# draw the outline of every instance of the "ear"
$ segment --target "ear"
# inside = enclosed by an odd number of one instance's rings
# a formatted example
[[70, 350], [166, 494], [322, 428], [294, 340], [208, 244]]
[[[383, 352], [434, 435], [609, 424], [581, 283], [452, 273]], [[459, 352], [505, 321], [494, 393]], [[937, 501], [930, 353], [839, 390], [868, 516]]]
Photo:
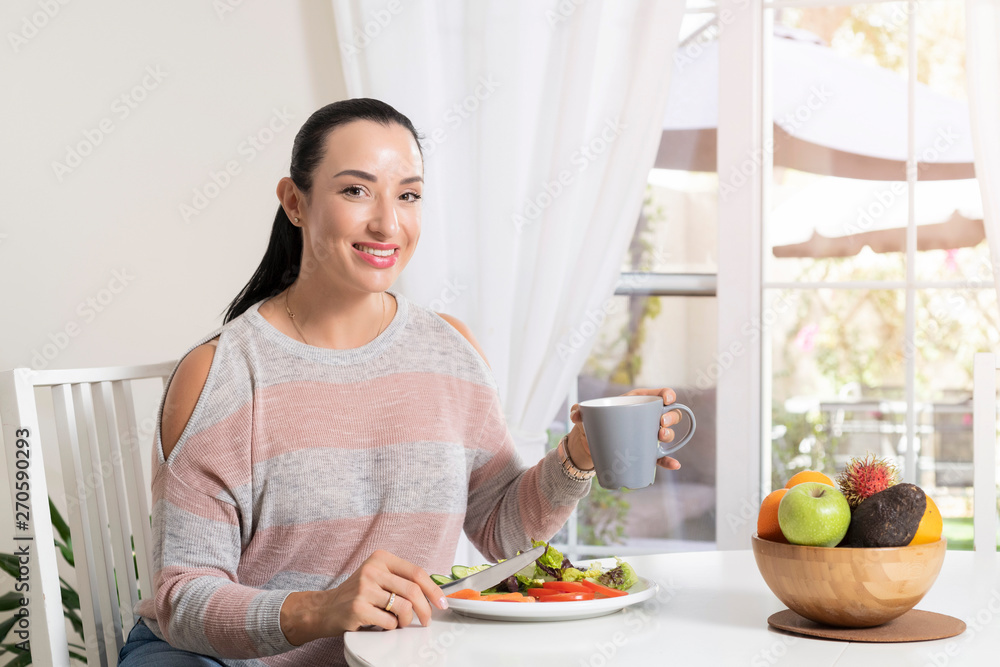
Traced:
[[304, 217], [304, 205], [305, 199], [303, 194], [289, 176], [281, 179], [277, 185], [276, 192], [278, 198], [281, 205], [292, 224], [298, 227], [302, 226], [301, 222], [297, 222], [297, 219]]

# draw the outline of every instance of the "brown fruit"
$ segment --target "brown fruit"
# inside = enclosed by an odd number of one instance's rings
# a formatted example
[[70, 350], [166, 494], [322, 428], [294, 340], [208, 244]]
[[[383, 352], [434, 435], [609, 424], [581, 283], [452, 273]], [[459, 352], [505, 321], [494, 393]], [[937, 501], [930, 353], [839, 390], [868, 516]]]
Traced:
[[905, 546], [913, 540], [927, 507], [927, 495], [914, 484], [904, 483], [892, 486], [869, 497], [854, 510], [845, 538], [839, 546], [868, 548], [893, 547]]

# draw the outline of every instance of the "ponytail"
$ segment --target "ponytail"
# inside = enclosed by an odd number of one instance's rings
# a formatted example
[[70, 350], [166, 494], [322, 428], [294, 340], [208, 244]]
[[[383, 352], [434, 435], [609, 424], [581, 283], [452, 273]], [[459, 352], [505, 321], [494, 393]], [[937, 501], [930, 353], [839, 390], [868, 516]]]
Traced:
[[229, 306], [224, 317], [224, 324], [243, 314], [246, 310], [259, 301], [273, 297], [280, 293], [294, 282], [299, 273], [303, 245], [302, 230], [292, 224], [283, 208], [279, 205], [272, 228], [269, 242], [262, 261], [249, 281]]

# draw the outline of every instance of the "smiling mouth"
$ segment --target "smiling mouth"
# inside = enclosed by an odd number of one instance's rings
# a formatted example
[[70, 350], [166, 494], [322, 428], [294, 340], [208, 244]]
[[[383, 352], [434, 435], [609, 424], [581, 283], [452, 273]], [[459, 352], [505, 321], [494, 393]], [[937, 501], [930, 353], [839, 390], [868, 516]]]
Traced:
[[396, 253], [397, 248], [387, 249], [377, 249], [370, 246], [355, 243], [353, 246], [354, 248], [371, 255], [379, 257], [388, 257]]

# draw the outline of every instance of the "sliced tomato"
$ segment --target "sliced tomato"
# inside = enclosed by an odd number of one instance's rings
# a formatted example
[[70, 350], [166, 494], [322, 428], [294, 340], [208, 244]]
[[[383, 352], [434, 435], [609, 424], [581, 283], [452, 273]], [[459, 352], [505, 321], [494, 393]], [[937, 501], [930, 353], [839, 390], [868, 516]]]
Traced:
[[608, 587], [594, 582], [587, 581], [583, 581], [582, 584], [588, 589], [599, 595], [607, 597], [618, 597], [628, 595], [627, 592]]
[[563, 592], [588, 592], [589, 589], [580, 582], [549, 581], [543, 582], [543, 588]]
[[574, 601], [591, 600], [595, 599], [595, 594], [592, 592], [568, 592], [564, 593], [558, 593], [554, 595], [549, 595], [539, 598], [539, 602], [559, 602]]
[[556, 590], [543, 588], [529, 588], [526, 593], [530, 596], [539, 597], [543, 597], [551, 595], [559, 594], [561, 592]]
[[447, 598], [462, 599], [479, 599], [482, 597], [480, 593], [472, 589], [463, 589], [448, 595]]

